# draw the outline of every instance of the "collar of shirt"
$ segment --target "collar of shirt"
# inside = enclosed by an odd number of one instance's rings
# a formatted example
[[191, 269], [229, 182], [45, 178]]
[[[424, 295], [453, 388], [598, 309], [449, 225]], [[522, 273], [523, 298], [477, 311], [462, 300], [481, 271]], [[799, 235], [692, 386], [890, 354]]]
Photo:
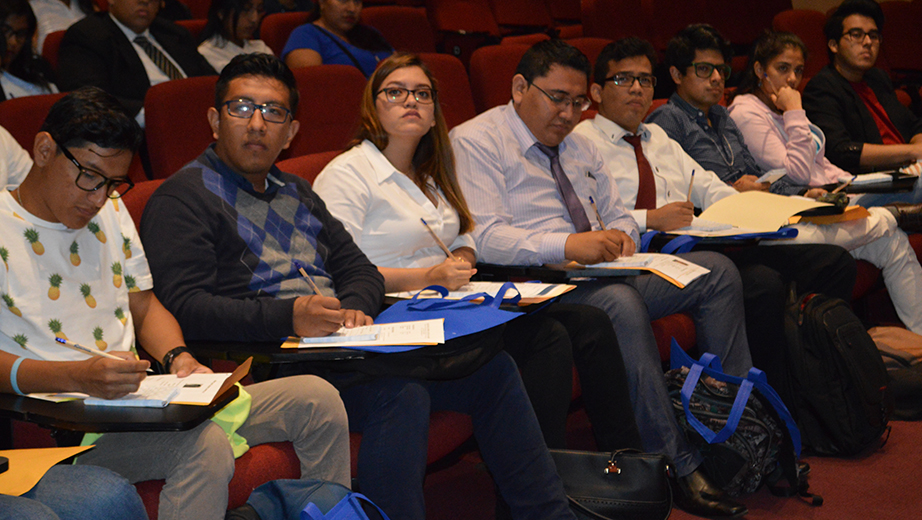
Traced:
[[[675, 92], [670, 98], [669, 102], [674, 104], [684, 112], [703, 129], [708, 130], [715, 130], [719, 133], [723, 128], [726, 119], [729, 115], [725, 108], [719, 105], [715, 105], [710, 108], [708, 114], [706, 114], [683, 99]], [[714, 124], [714, 128], [709, 124], [709, 120]], [[723, 109], [722, 113], [720, 109]]]
[[206, 150], [204, 154], [209, 163], [208, 165], [215, 171], [235, 184], [242, 189], [256, 196], [261, 196], [272, 195], [277, 192], [279, 188], [285, 186], [285, 182], [278, 178], [281, 172], [274, 164], [271, 168], [267, 177], [264, 193], [257, 192], [253, 187], [252, 183], [242, 176], [234, 171], [218, 157], [215, 151], [214, 151], [216, 144], [212, 143]]
[[396, 175], [404, 175], [394, 167], [383, 153], [370, 141], [366, 139], [359, 146], [359, 148], [368, 160], [373, 170], [375, 179], [379, 185], [384, 183], [390, 178]]
[[124, 25], [109, 12], [109, 17], [124, 34], [128, 40], [130, 42], [134, 43], [134, 39], [139, 36], [144, 36], [149, 40], [156, 41], [153, 37], [150, 32], [149, 27], [142, 33], [136, 33], [131, 29]]
[[644, 123], [640, 123], [637, 134], [632, 134], [616, 123], [606, 118], [600, 114], [596, 114], [591, 123], [605, 136], [610, 139], [612, 143], [618, 143], [623, 142], [623, 137], [631, 135], [640, 135], [643, 142], [650, 142], [651, 134], [648, 128]]

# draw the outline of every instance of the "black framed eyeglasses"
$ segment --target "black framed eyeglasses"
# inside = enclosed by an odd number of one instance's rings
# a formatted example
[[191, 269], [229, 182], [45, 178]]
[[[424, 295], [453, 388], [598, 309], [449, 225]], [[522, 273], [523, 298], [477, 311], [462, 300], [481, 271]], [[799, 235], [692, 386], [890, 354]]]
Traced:
[[105, 186], [107, 197], [111, 199], [118, 199], [133, 188], [134, 184], [130, 179], [124, 178], [118, 178], [112, 179], [105, 176], [98, 172], [89, 169], [80, 164], [78, 160], [73, 156], [71, 152], [53, 137], [52, 138], [64, 156], [78, 168], [78, 174], [75, 180], [75, 185], [83, 191], [94, 192]]
[[873, 30], [866, 32], [859, 28], [854, 28], [843, 33], [842, 36], [847, 38], [852, 42], [858, 44], [863, 43], [866, 37], [870, 38], [872, 43], [877, 43], [881, 41], [882, 37], [881, 33], [877, 30]]
[[291, 111], [284, 107], [274, 103], [258, 104], [246, 99], [227, 100], [223, 104], [226, 108], [228, 114], [233, 117], [244, 119], [250, 119], [258, 109], [264, 121], [274, 123], [284, 123], [291, 116]]
[[583, 112], [589, 109], [592, 103], [590, 99], [584, 96], [578, 96], [574, 98], [567, 96], [555, 96], [550, 94], [540, 87], [533, 83], [529, 83], [541, 92], [562, 111], [572, 106], [576, 110]]
[[636, 80], [642, 88], [654, 88], [656, 85], [656, 77], [651, 74], [646, 74], [634, 75], [626, 73], [618, 73], [604, 79], [606, 82], [610, 81], [615, 85], [621, 87], [631, 87]]
[[421, 104], [433, 104], [438, 92], [430, 87], [422, 87], [414, 90], [397, 87], [388, 87], [378, 91], [378, 95], [384, 93], [387, 101], [393, 103], [403, 103], [408, 97], [412, 93], [416, 101]]
[[704, 62], [696, 62], [691, 64], [697, 77], [704, 79], [710, 78], [713, 74], [715, 68], [725, 81], [730, 76], [732, 69], [729, 64], [715, 64]]

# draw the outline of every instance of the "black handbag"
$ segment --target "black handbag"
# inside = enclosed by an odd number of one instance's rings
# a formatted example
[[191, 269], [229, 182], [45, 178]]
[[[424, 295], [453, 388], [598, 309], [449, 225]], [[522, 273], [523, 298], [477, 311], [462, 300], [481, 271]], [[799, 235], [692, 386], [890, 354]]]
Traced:
[[610, 453], [567, 450], [550, 450], [570, 504], [571, 509], [579, 519], [600, 520], [648, 520], [667, 519], [672, 509], [672, 494], [668, 479], [672, 471], [670, 463], [664, 455], [638, 452], [634, 450], [621, 450]]

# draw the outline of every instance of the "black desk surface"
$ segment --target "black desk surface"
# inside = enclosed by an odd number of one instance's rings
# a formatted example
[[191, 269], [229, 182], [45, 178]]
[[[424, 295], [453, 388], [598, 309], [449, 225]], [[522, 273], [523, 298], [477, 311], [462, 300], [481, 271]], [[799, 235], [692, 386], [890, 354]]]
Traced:
[[295, 349], [281, 348], [282, 341], [258, 343], [249, 342], [191, 341], [186, 344], [197, 356], [206, 358], [231, 360], [240, 363], [252, 356], [254, 363], [269, 364], [292, 363], [310, 361], [328, 361], [362, 359], [366, 356], [363, 351], [333, 347], [327, 348]]
[[0, 417], [30, 422], [49, 428], [86, 432], [165, 431], [183, 431], [196, 427], [237, 397], [239, 393], [237, 387], [233, 386], [208, 406], [199, 406], [171, 404], [164, 408], [85, 406], [82, 400], [57, 403], [10, 394], [0, 394]]

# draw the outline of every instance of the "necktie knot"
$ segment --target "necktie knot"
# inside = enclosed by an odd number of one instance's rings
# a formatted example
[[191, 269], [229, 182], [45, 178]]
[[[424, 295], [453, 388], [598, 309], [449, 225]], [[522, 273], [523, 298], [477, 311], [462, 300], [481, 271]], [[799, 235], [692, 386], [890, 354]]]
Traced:
[[538, 149], [552, 160], [559, 157], [559, 146], [551, 147], [537, 141], [536, 145]]
[[641, 147], [641, 135], [626, 135], [622, 138], [632, 145], [635, 149], [635, 150]]

